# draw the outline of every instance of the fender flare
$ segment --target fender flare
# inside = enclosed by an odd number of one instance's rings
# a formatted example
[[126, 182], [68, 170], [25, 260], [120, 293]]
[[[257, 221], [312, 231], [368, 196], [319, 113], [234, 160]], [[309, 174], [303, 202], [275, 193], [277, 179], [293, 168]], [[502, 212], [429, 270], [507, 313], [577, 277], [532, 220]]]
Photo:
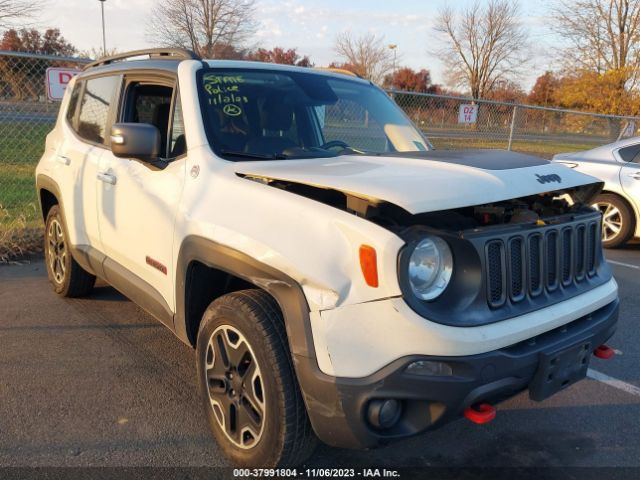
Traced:
[[[60, 189], [57, 183], [50, 177], [46, 175], [42, 174], [38, 174], [36, 178], [36, 191], [38, 203], [42, 214], [44, 216], [44, 211], [42, 203], [41, 190], [46, 190], [51, 192], [55, 196], [58, 201], [58, 204], [63, 212], [64, 214], [64, 208]], [[42, 219], [46, 221], [46, 218]]]
[[334, 438], [343, 438], [345, 445], [357, 445], [351, 425], [352, 420], [347, 419], [344, 414], [342, 395], [338, 390], [336, 379], [321, 372], [316, 359], [310, 320], [310, 310], [301, 286], [289, 276], [235, 249], [198, 236], [190, 236], [185, 238], [181, 246], [176, 267], [176, 313], [174, 317], [174, 332], [182, 340], [191, 346], [187, 329], [185, 295], [188, 268], [193, 260], [240, 278], [264, 290], [275, 298], [282, 311], [294, 370], [313, 429], [326, 442], [332, 442]]
[[195, 339], [190, 339], [187, 324], [187, 314], [188, 310], [186, 288], [189, 265], [195, 261], [242, 279], [269, 293], [277, 302], [283, 314], [291, 354], [295, 357], [300, 356], [315, 359], [315, 354], [309, 316], [309, 307], [301, 286], [289, 276], [237, 250], [202, 237], [193, 235], [185, 238], [181, 245], [176, 266], [176, 313], [174, 317], [174, 331], [181, 340], [191, 345]]

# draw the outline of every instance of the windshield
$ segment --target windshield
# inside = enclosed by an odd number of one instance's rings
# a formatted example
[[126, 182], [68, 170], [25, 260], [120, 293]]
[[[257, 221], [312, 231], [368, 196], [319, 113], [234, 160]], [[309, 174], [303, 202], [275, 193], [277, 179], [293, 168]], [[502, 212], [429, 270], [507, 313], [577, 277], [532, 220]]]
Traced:
[[394, 152], [423, 151], [430, 149], [429, 143], [391, 99], [380, 89], [363, 81], [310, 72], [240, 69], [209, 69], [200, 72], [198, 81], [205, 128], [211, 146], [218, 155], [229, 160], [244, 160], [327, 157], [348, 154], [380, 154]]

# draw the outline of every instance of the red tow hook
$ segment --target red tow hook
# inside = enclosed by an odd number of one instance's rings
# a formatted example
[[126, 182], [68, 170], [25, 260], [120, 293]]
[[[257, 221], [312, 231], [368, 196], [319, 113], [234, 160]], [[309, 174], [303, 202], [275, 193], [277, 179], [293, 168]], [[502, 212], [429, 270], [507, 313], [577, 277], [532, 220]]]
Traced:
[[474, 423], [479, 424], [485, 424], [495, 419], [496, 415], [496, 409], [491, 405], [484, 403], [478, 405], [474, 405], [466, 408], [464, 411], [464, 416], [469, 420]]
[[594, 350], [593, 355], [597, 357], [598, 358], [607, 360], [608, 359], [612, 358], [615, 354], [615, 350], [605, 344], [603, 344], [599, 346]]

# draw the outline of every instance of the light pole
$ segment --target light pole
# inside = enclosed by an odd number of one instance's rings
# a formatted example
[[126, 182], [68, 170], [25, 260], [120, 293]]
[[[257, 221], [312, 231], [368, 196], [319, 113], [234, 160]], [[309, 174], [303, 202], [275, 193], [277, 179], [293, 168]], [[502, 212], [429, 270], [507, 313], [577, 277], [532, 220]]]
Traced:
[[102, 25], [103, 46], [103, 56], [106, 56], [106, 42], [105, 23], [104, 8], [104, 4], [107, 0], [99, 0], [101, 5]]
[[393, 51], [393, 62], [392, 77], [393, 79], [392, 88], [395, 88], [395, 76], [396, 70], [397, 50], [397, 44], [390, 44], [389, 43], [388, 48]]

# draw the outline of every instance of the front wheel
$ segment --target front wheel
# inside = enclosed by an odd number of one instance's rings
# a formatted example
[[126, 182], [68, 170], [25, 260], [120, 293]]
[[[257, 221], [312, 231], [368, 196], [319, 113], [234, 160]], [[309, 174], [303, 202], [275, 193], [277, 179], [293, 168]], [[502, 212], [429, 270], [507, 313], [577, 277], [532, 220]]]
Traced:
[[633, 213], [625, 201], [616, 195], [610, 194], [603, 194], [597, 197], [593, 207], [599, 210], [602, 214], [602, 243], [605, 248], [616, 248], [623, 245], [632, 238], [635, 228]]
[[210, 427], [221, 449], [237, 466], [270, 468], [297, 466], [310, 456], [316, 444], [316, 439], [310, 424], [294, 372], [286, 338], [284, 322], [278, 305], [270, 295], [260, 290], [246, 290], [228, 294], [214, 301], [206, 310], [200, 326], [197, 342], [197, 359], [198, 379]]

